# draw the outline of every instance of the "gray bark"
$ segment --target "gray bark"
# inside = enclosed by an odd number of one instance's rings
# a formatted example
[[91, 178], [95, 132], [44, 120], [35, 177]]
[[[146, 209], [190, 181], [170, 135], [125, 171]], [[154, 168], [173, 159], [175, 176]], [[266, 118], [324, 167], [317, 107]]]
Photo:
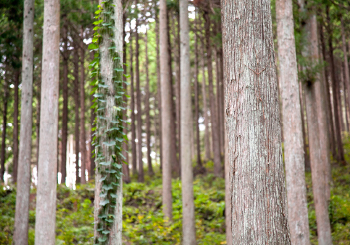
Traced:
[[166, 218], [171, 219], [172, 217], [172, 206], [171, 183], [171, 168], [172, 164], [176, 159], [172, 159], [172, 147], [173, 145], [171, 141], [172, 139], [172, 107], [171, 84], [169, 83], [170, 67], [168, 62], [169, 58], [168, 47], [168, 34], [167, 13], [166, 0], [160, 0], [159, 20], [160, 52], [160, 72], [161, 94], [161, 98], [162, 142], [162, 170], [163, 190], [162, 194], [163, 202], [163, 212]]
[[279, 111], [277, 83], [272, 30], [270, 0], [231, 0], [222, 2], [222, 18], [224, 57], [225, 106], [226, 130], [228, 145], [228, 157], [230, 172], [230, 187], [232, 191], [231, 204], [232, 226], [232, 244], [291, 244], [287, 216], [287, 208], [282, 155], [280, 115]]
[[41, 95], [40, 139], [39, 152], [39, 165], [36, 210], [35, 235], [35, 245], [55, 245], [56, 197], [57, 177], [57, 148], [58, 114], [59, 80], [59, 46], [60, 24], [60, 4], [59, 0], [44, 0], [44, 17], [43, 40], [42, 74]]
[[76, 184], [81, 183], [79, 175], [79, 163], [80, 141], [80, 115], [79, 111], [80, 103], [80, 98], [79, 89], [80, 85], [79, 78], [79, 62], [78, 45], [73, 45], [74, 47], [74, 53], [73, 58], [74, 68], [73, 72], [74, 76], [74, 87], [73, 85], [74, 93], [74, 101], [75, 107], [74, 105], [75, 117], [74, 131], [75, 135], [75, 154], [76, 180]]
[[13, 119], [14, 117], [13, 124], [14, 128], [13, 129], [13, 174], [12, 178], [14, 185], [17, 181], [18, 163], [18, 114], [19, 108], [18, 101], [19, 79], [20, 73], [18, 69], [15, 71], [14, 78], [14, 108]]
[[288, 210], [288, 219], [290, 228], [292, 244], [310, 244], [309, 231], [308, 215], [306, 193], [304, 148], [302, 123], [300, 103], [298, 77], [296, 55], [295, 44], [292, 0], [276, 0], [277, 27], [278, 43], [279, 75], [283, 112], [284, 150], [287, 188]]
[[180, 106], [180, 137], [181, 169], [182, 191], [183, 219], [182, 225], [183, 235], [183, 245], [196, 245], [195, 219], [194, 206], [193, 181], [192, 157], [191, 152], [191, 144], [190, 137], [193, 130], [192, 123], [191, 89], [190, 74], [190, 55], [189, 32], [188, 7], [188, 0], [180, 0], [179, 4], [180, 18], [180, 79], [181, 99], [180, 104], [185, 106]]
[[17, 191], [16, 196], [16, 205], [15, 220], [13, 241], [14, 245], [27, 245], [28, 243], [29, 201], [31, 176], [30, 166], [32, 138], [32, 111], [33, 89], [33, 57], [34, 11], [34, 0], [25, 0], [24, 5], [23, 39], [22, 75], [21, 117], [19, 158], [18, 171]]

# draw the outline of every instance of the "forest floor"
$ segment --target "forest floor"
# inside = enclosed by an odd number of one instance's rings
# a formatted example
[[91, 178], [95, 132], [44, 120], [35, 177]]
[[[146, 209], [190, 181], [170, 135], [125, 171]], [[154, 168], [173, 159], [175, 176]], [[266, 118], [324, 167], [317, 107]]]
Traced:
[[[161, 176], [158, 172], [153, 178], [147, 177], [145, 183], [137, 183], [135, 178], [132, 183], [123, 185], [123, 233], [125, 244], [180, 244], [182, 225], [181, 183], [179, 179], [173, 180], [172, 184], [173, 190], [173, 222], [168, 222], [163, 220], [161, 204]], [[94, 183], [78, 186], [76, 190], [72, 190], [60, 185], [57, 190], [56, 240], [56, 244], [92, 244], [93, 230], [93, 215]], [[224, 179], [215, 178], [211, 171], [214, 163], [209, 162], [205, 165], [209, 172], [205, 175], [197, 176], [194, 181], [194, 190], [196, 218], [196, 232], [198, 244], [225, 244], [225, 224]], [[348, 165], [343, 166], [333, 162], [332, 167], [333, 180], [331, 198], [329, 209], [334, 244], [350, 244], [350, 138], [344, 143]], [[14, 221], [16, 190], [0, 188], [0, 244], [12, 244]], [[311, 173], [307, 171], [306, 175], [310, 230], [312, 244], [317, 244], [316, 220], [312, 192]], [[30, 216], [29, 245], [34, 244], [35, 212], [35, 204], [36, 190], [32, 188], [30, 199]]]

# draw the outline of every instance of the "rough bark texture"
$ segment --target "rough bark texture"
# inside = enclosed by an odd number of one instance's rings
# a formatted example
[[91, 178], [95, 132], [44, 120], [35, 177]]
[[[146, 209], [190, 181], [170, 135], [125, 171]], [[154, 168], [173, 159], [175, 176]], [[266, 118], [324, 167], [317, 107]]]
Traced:
[[85, 60], [85, 44], [83, 41], [83, 30], [82, 28], [81, 35], [80, 50], [81, 54], [80, 57], [80, 64], [81, 68], [80, 70], [81, 74], [80, 85], [80, 134], [80, 141], [81, 163], [81, 183], [84, 184], [86, 183], [86, 175], [85, 173], [87, 160], [86, 155], [87, 150], [86, 149], [86, 141], [85, 120], [85, 68], [84, 64]]
[[171, 167], [175, 159], [173, 159], [171, 154], [173, 145], [171, 141], [172, 139], [172, 133], [171, 129], [172, 123], [172, 107], [171, 84], [169, 81], [170, 71], [170, 67], [168, 62], [169, 58], [168, 47], [168, 34], [167, 13], [166, 0], [160, 0], [160, 10], [159, 15], [160, 23], [159, 27], [160, 45], [160, 72], [161, 94], [162, 139], [162, 164], [162, 172], [163, 190], [162, 194], [163, 204], [163, 212], [166, 218], [171, 219], [172, 217], [172, 205], [171, 182]]
[[19, 83], [19, 78], [20, 74], [19, 70], [16, 70], [14, 76], [14, 111], [13, 118], [14, 116], [13, 124], [14, 128], [13, 129], [13, 176], [13, 183], [17, 182], [18, 162], [18, 117], [19, 111], [18, 113], [19, 107], [19, 98], [18, 93], [19, 87], [18, 89]]
[[29, 202], [31, 175], [30, 167], [32, 139], [32, 109], [33, 87], [33, 49], [34, 5], [34, 0], [24, 0], [24, 7], [23, 38], [22, 74], [21, 118], [19, 160], [16, 199], [16, 205], [15, 220], [13, 242], [14, 245], [27, 245], [28, 243]]
[[[114, 108], [116, 106], [115, 99], [116, 92], [114, 89], [113, 71], [114, 67], [114, 62], [110, 54], [110, 49], [112, 40], [108, 33], [104, 33], [102, 36], [103, 41], [99, 44], [100, 58], [100, 71], [101, 79], [108, 87], [108, 91], [105, 95], [106, 101], [105, 112], [106, 120], [104, 120], [107, 129], [113, 125], [111, 122], [115, 120], [116, 112]], [[116, 193], [116, 204], [114, 210], [114, 222], [110, 229], [110, 233], [108, 235], [108, 245], [122, 245], [122, 179], [121, 177]], [[113, 0], [114, 10], [114, 15], [113, 17], [115, 22], [113, 30], [114, 34], [113, 40], [115, 45], [115, 52], [117, 52], [119, 57], [123, 60], [123, 13], [122, 0]], [[94, 236], [95, 240], [99, 237], [99, 233], [97, 231], [97, 225], [99, 221], [100, 201], [101, 199], [100, 194], [102, 187], [101, 175], [96, 166], [95, 181], [94, 219]], [[112, 155], [116, 154], [114, 150], [101, 143], [107, 141], [107, 135], [102, 133], [99, 137], [99, 143], [101, 145], [101, 150], [106, 161], [112, 161]], [[103, 0], [99, 0], [99, 4], [103, 7]]]
[[79, 60], [78, 47], [76, 44], [74, 47], [74, 53], [73, 57], [74, 69], [73, 73], [74, 75], [74, 100], [75, 108], [74, 106], [75, 112], [75, 126], [74, 130], [75, 136], [75, 153], [76, 159], [75, 157], [76, 173], [76, 183], [82, 183], [80, 182], [79, 171], [79, 162], [80, 142], [80, 115], [79, 111], [80, 105], [80, 98], [79, 89], [80, 85], [79, 76]]
[[136, 144], [135, 140], [136, 140], [135, 118], [135, 98], [134, 83], [133, 64], [133, 56], [132, 37], [132, 33], [130, 36], [130, 77], [131, 81], [130, 86], [131, 100], [130, 106], [131, 114], [131, 133], [132, 137], [131, 141], [132, 155], [132, 174], [135, 175], [137, 174], [137, 159]]
[[183, 239], [182, 245], [196, 245], [195, 219], [193, 185], [193, 175], [191, 149], [191, 142], [189, 139], [191, 136], [191, 131], [193, 130], [192, 121], [191, 91], [190, 72], [190, 55], [189, 32], [188, 7], [188, 0], [180, 0], [179, 4], [180, 18], [180, 78], [181, 100], [180, 105], [185, 105], [180, 107], [180, 130], [181, 134], [180, 137], [181, 169], [182, 191], [183, 223], [182, 221]]
[[61, 183], [65, 185], [66, 175], [66, 171], [67, 151], [67, 147], [68, 125], [68, 61], [69, 57], [68, 50], [67, 44], [68, 46], [68, 37], [67, 33], [68, 31], [67, 18], [65, 15], [64, 19], [63, 30], [63, 43], [64, 41], [63, 50], [63, 80], [62, 89], [63, 95], [62, 93], [63, 98], [62, 121], [62, 138], [61, 161], [61, 170], [60, 168], [62, 178], [61, 179]]
[[[149, 78], [148, 65], [145, 66], [146, 72], [146, 93], [145, 104], [146, 124], [146, 140], [147, 152], [147, 156], [148, 174], [151, 176], [155, 175], [154, 174], [153, 168], [152, 166], [151, 153], [150, 140], [151, 136], [150, 123], [150, 105], [149, 100], [150, 96], [149, 87]], [[145, 64], [149, 64], [148, 55], [148, 49], [147, 47], [148, 43], [147, 32], [146, 30], [145, 37], [145, 52], [146, 60]]]
[[[144, 182], [144, 173], [143, 169], [142, 152], [142, 118], [141, 97], [140, 78], [140, 74], [139, 68], [140, 70], [139, 59], [139, 45], [138, 24], [138, 16], [136, 19], [136, 30], [135, 34], [136, 48], [135, 52], [136, 58], [136, 89], [137, 121], [137, 140], [138, 138], [137, 147], [137, 154], [138, 176], [138, 181], [140, 182]], [[136, 7], [137, 5], [137, 0], [136, 2]]]
[[230, 187], [232, 191], [231, 205], [232, 225], [232, 244], [291, 244], [287, 218], [287, 208], [283, 166], [281, 140], [281, 131], [277, 83], [273, 42], [270, 0], [230, 0], [222, 3], [224, 62], [226, 132], [228, 144], [228, 157], [231, 179]]
[[210, 112], [211, 118], [212, 140], [214, 156], [214, 173], [216, 177], [221, 177], [222, 173], [221, 159], [220, 152], [220, 148], [219, 129], [217, 113], [217, 105], [213, 87], [212, 61], [210, 37], [211, 33], [210, 28], [210, 18], [208, 12], [204, 12], [205, 26], [205, 37], [206, 41], [207, 59], [208, 76], [209, 84], [210, 107], [211, 108]]
[[284, 137], [284, 152], [286, 176], [287, 188], [288, 210], [288, 219], [290, 228], [292, 244], [296, 244], [305, 245], [310, 244], [308, 216], [306, 192], [304, 147], [299, 92], [298, 76], [296, 56], [294, 30], [293, 11], [292, 0], [276, 0], [276, 7], [277, 25], [278, 47], [279, 71], [279, 76], [283, 115], [282, 114]]
[[40, 245], [55, 244], [56, 197], [57, 177], [57, 148], [58, 114], [59, 80], [59, 52], [60, 4], [59, 0], [44, 0], [44, 7], [43, 47], [42, 68], [41, 102], [40, 135], [40, 143], [38, 180], [36, 208], [35, 237], [35, 244]]

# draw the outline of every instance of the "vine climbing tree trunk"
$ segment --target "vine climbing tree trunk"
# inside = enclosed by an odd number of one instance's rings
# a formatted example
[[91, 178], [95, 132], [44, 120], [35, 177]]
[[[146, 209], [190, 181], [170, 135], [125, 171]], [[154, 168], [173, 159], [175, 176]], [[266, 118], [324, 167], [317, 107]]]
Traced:
[[57, 158], [58, 108], [59, 86], [59, 54], [60, 18], [60, 0], [46, 0], [44, 5], [43, 49], [42, 66], [41, 101], [39, 160], [38, 183], [37, 190], [36, 211], [35, 234], [35, 244], [40, 245], [55, 244], [56, 199], [57, 177]]
[[281, 140], [281, 131], [277, 83], [273, 42], [270, 0], [229, 0], [222, 2], [222, 18], [224, 57], [225, 104], [226, 132], [228, 144], [228, 157], [230, 173], [230, 187], [232, 191], [231, 204], [232, 232], [232, 244], [291, 244], [287, 216], [287, 208], [283, 166]]

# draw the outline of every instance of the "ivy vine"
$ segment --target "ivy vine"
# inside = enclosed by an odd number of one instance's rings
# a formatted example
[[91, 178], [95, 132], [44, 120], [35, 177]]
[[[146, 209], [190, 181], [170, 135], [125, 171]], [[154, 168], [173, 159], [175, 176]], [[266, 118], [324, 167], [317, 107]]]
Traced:
[[[92, 42], [89, 46], [90, 50], [95, 51], [94, 58], [90, 65], [92, 82], [90, 83], [93, 88], [92, 93], [94, 97], [92, 108], [94, 109], [96, 114], [94, 131], [93, 144], [95, 147], [95, 154], [96, 170], [100, 176], [99, 182], [101, 182], [100, 199], [100, 209], [98, 219], [97, 228], [98, 236], [94, 238], [94, 244], [108, 244], [109, 240], [109, 235], [115, 221], [115, 210], [117, 203], [117, 192], [122, 179], [122, 165], [125, 159], [122, 153], [122, 144], [124, 140], [128, 140], [123, 131], [124, 127], [123, 112], [126, 110], [123, 98], [125, 92], [123, 88], [123, 70], [121, 58], [116, 49], [114, 32], [115, 26], [114, 12], [115, 6], [112, 0], [107, 0], [98, 5], [98, 9], [95, 13], [94, 32]], [[104, 39], [108, 39], [110, 56], [113, 62], [113, 73], [112, 86], [106, 83], [105, 79], [101, 75], [100, 60], [101, 62], [100, 45]], [[114, 105], [112, 109], [108, 104], [111, 97], [113, 95]], [[108, 120], [107, 115], [113, 113], [113, 120]]]

